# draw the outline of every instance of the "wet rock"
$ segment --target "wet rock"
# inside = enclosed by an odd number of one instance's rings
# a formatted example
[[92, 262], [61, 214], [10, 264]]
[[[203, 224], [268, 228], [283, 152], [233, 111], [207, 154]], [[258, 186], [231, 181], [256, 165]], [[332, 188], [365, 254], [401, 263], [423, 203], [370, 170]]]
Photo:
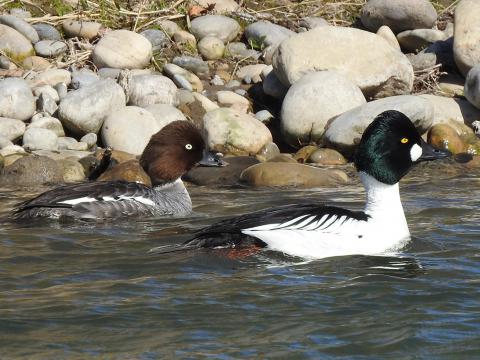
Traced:
[[150, 177], [148, 175], [139, 164], [138, 160], [129, 160], [114, 166], [106, 170], [98, 179], [100, 181], [118, 181], [118, 180], [130, 182], [134, 182], [141, 183], [150, 187], [152, 186]]
[[466, 76], [470, 69], [475, 65], [480, 63], [480, 24], [478, 20], [480, 16], [480, 3], [476, 0], [461, 0], [455, 8], [455, 17], [454, 21], [455, 25], [454, 34], [454, 42], [453, 47], [454, 57], [456, 64], [463, 75]]
[[20, 120], [10, 118], [0, 117], [0, 134], [4, 137], [11, 141], [14, 141], [20, 138], [24, 134], [25, 130], [25, 123]]
[[62, 25], [65, 35], [70, 38], [75, 37], [83, 38], [89, 40], [90, 40], [98, 36], [102, 26], [100, 23], [88, 21], [76, 20], [65, 20]]
[[46, 93], [41, 93], [37, 100], [37, 110], [41, 112], [48, 113], [46, 114], [52, 115], [57, 111], [58, 107], [55, 101], [51, 96]]
[[220, 108], [204, 114], [203, 123], [206, 143], [210, 149], [221, 152], [225, 154], [240, 155], [255, 155], [268, 143], [272, 141], [271, 133], [266, 126], [256, 119], [246, 114], [239, 113], [231, 109], [224, 108]]
[[256, 158], [262, 162], [268, 161], [280, 155], [280, 151], [278, 147], [275, 143], [271, 142], [267, 144], [257, 153]]
[[41, 57], [37, 56], [29, 56], [23, 60], [22, 65], [26, 70], [42, 71], [48, 69], [51, 65], [49, 61]]
[[480, 109], [480, 64], [475, 66], [468, 72], [464, 88], [465, 96], [470, 103], [476, 107]]
[[158, 104], [156, 103], [175, 105], [178, 103], [177, 92], [177, 88], [173, 82], [167, 77], [160, 75], [139, 75], [131, 77], [133, 78], [129, 85], [128, 94], [128, 104], [143, 107], [153, 104]]
[[136, 155], [140, 155], [149, 141], [151, 136], [160, 130], [160, 127], [156, 120], [150, 112], [144, 109], [134, 106], [128, 106], [119, 110], [111, 112], [104, 122], [102, 129], [102, 135], [103, 143], [107, 146], [111, 146], [113, 149], [128, 152]]
[[61, 167], [53, 160], [47, 157], [37, 156], [24, 156], [2, 170], [0, 174], [0, 184], [7, 185], [25, 186], [45, 184], [54, 184], [63, 182], [63, 176]]
[[325, 130], [325, 126], [330, 119], [349, 110], [366, 103], [364, 96], [358, 87], [348, 79], [336, 71], [322, 71], [314, 73], [307, 74], [291, 86], [286, 95], [282, 104], [281, 115], [281, 128], [287, 142], [291, 145], [295, 147], [313, 142], [319, 142]]
[[383, 25], [377, 30], [376, 34], [384, 39], [395, 49], [400, 51], [400, 45], [395, 35], [389, 27], [385, 25]]
[[199, 41], [197, 45], [198, 50], [201, 55], [207, 60], [214, 60], [222, 58], [225, 50], [225, 46], [222, 40], [215, 37], [207, 36]]
[[23, 136], [23, 147], [28, 150], [58, 150], [58, 136], [52, 131], [44, 128], [28, 127]]
[[232, 12], [237, 11], [240, 7], [238, 3], [233, 0], [196, 0], [195, 2], [200, 6], [206, 8], [212, 5], [214, 5], [213, 9], [213, 13], [218, 14], [223, 14]]
[[65, 159], [63, 160], [59, 160], [58, 162], [62, 170], [63, 178], [65, 183], [73, 183], [83, 181], [85, 180], [85, 171], [82, 165], [77, 161], [70, 159]]
[[81, 138], [80, 141], [86, 143], [88, 148], [90, 148], [94, 147], [97, 143], [97, 134], [95, 133], [88, 133]]
[[374, 119], [378, 115], [384, 111], [389, 110], [396, 110], [405, 114], [414, 124], [420, 133], [422, 134], [431, 126], [434, 115], [434, 110], [432, 104], [427, 100], [417, 96], [407, 95], [403, 95], [376, 100], [348, 111], [335, 118], [329, 125], [324, 135], [324, 140], [334, 148], [338, 150], [343, 154], [350, 156], [353, 152], [354, 148], [358, 144], [365, 129]]
[[254, 165], [243, 171], [240, 177], [241, 181], [249, 185], [259, 187], [301, 187], [305, 188], [326, 187], [338, 186], [348, 182], [348, 177], [344, 172], [339, 170], [321, 169], [301, 164], [273, 162], [267, 162]]
[[240, 30], [240, 26], [236, 20], [222, 15], [207, 15], [198, 17], [191, 21], [191, 32], [198, 41], [208, 36], [215, 37], [226, 43], [235, 39]]
[[69, 92], [67, 96], [61, 101], [58, 112], [60, 118], [65, 127], [75, 134], [82, 135], [92, 132], [97, 133], [102, 125], [105, 118], [114, 110], [121, 109], [125, 106], [125, 95], [122, 88], [112, 80], [108, 79], [103, 79], [74, 91]]
[[428, 142], [435, 147], [442, 149], [446, 149], [455, 154], [461, 153], [466, 151], [466, 146], [460, 137], [455, 130], [446, 124], [437, 124], [430, 129], [428, 133]]
[[413, 69], [405, 55], [391, 47], [388, 43], [375, 34], [352, 28], [336, 27], [330, 26], [317, 28], [288, 38], [280, 44], [274, 58], [274, 71], [281, 81], [288, 86], [292, 84], [304, 75], [317, 69], [336, 70], [354, 82], [363, 92], [366, 97], [380, 98], [400, 94], [409, 93], [413, 86]]
[[108, 67], [126, 69], [141, 69], [146, 67], [150, 61], [152, 54], [152, 44], [143, 36], [128, 30], [115, 30], [108, 33], [98, 42], [93, 51], [92, 58], [97, 67]]
[[50, 130], [54, 132], [57, 136], [57, 137], [61, 137], [65, 136], [65, 133], [61, 123], [59, 120], [53, 117], [47, 116], [48, 117], [43, 117], [38, 119], [34, 121], [30, 124], [28, 125], [27, 129], [34, 128], [41, 128]]
[[410, 52], [416, 52], [425, 48], [437, 41], [441, 41], [446, 40], [445, 34], [442, 31], [433, 29], [416, 29], [414, 30], [407, 30], [400, 33], [397, 36], [398, 41], [403, 49]]
[[77, 89], [95, 82], [99, 80], [99, 76], [92, 71], [86, 68], [82, 68], [82, 69], [72, 71], [72, 77], [71, 86], [73, 89]]
[[38, 35], [40, 40], [57, 40], [61, 41], [62, 39], [61, 35], [55, 27], [49, 24], [45, 23], [39, 23], [37, 24], [33, 24], [32, 26], [36, 31]]
[[294, 158], [296, 162], [302, 163], [306, 163], [309, 158], [310, 158], [311, 154], [315, 152], [318, 148], [316, 145], [308, 145], [301, 148], [293, 155], [293, 160]]
[[[190, 91], [196, 91], [200, 92], [203, 91], [203, 85], [200, 79], [196, 75], [185, 69], [181, 67], [174, 64], [168, 63], [163, 68], [163, 72], [175, 82], [174, 75], [179, 75], [189, 82], [192, 85]], [[180, 84], [176, 84], [180, 86]], [[181, 86], [185, 88], [185, 86]]]
[[253, 59], [257, 59], [261, 56], [261, 52], [257, 51], [253, 49], [248, 49], [246, 45], [244, 43], [238, 42], [231, 42], [226, 45], [225, 50], [225, 57], [232, 57], [238, 59], [249, 58]]
[[196, 46], [196, 40], [195, 36], [187, 31], [183, 30], [178, 30], [173, 36], [174, 42], [180, 45], [185, 45], [190, 46], [195, 48]]
[[34, 55], [34, 50], [30, 41], [24, 36], [20, 33], [14, 29], [8, 26], [0, 24], [0, 50], [8, 54], [10, 58], [20, 62], [24, 59], [30, 56]]
[[20, 33], [31, 42], [35, 43], [39, 41], [39, 37], [37, 31], [28, 23], [24, 20], [15, 16], [11, 15], [0, 15], [0, 24], [8, 26], [14, 29]]
[[35, 45], [35, 50], [38, 55], [45, 57], [55, 57], [64, 53], [67, 51], [67, 46], [64, 42], [56, 40], [39, 40]]
[[43, 85], [47, 85], [54, 86], [59, 83], [63, 83], [68, 86], [71, 82], [71, 74], [69, 71], [62, 69], [49, 69], [38, 73], [28, 80], [29, 85], [32, 87], [37, 87]]
[[153, 104], [144, 108], [153, 115], [160, 129], [172, 122], [178, 120], [187, 120], [184, 114], [179, 110], [173, 106], [168, 104]]
[[153, 52], [161, 50], [162, 48], [167, 47], [170, 43], [170, 41], [166, 34], [163, 31], [155, 29], [149, 29], [139, 33], [148, 39], [152, 45], [152, 50]]
[[0, 117], [4, 117], [16, 119], [24, 121], [30, 118], [33, 114], [35, 110], [35, 100], [31, 91], [31, 90], [26, 81], [20, 78], [7, 78], [0, 81]]
[[184, 56], [175, 57], [172, 61], [174, 64], [192, 72], [201, 78], [208, 77], [209, 75], [209, 69], [208, 64], [204, 61], [202, 59], [190, 56]]
[[320, 165], [343, 165], [347, 163], [347, 161], [342, 154], [335, 150], [326, 148], [321, 148], [316, 150], [312, 153], [308, 159], [308, 163], [314, 163]]
[[361, 20], [364, 26], [371, 31], [377, 31], [380, 26], [385, 25], [389, 26], [395, 34], [405, 30], [424, 28], [431, 28], [434, 24], [437, 18], [437, 14], [431, 3], [427, 0], [398, 0], [394, 1], [386, 0], [370, 0], [363, 7], [361, 13]]

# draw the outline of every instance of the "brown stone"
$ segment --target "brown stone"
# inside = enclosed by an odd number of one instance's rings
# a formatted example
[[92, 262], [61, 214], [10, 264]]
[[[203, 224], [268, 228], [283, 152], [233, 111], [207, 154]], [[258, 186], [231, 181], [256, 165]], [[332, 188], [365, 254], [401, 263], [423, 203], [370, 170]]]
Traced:
[[[137, 159], [137, 156], [133, 154], [126, 152], [118, 150], [112, 150], [112, 152], [111, 159], [115, 161], [118, 164], [129, 161], [135, 159]], [[101, 160], [105, 151], [105, 149], [100, 149], [95, 152], [95, 157], [99, 160]]]
[[343, 165], [347, 163], [347, 161], [343, 155], [337, 151], [332, 149], [325, 148], [321, 148], [316, 150], [312, 153], [308, 159], [308, 162], [317, 164], [322, 165]]
[[12, 164], [1, 170], [0, 177], [0, 184], [5, 185], [27, 186], [34, 185], [62, 183], [63, 181], [63, 173], [62, 168], [56, 161], [47, 157], [31, 155], [23, 157], [17, 160]]
[[291, 154], [286, 153], [282, 153], [268, 160], [268, 162], [291, 163], [297, 163], [297, 162], [293, 157]]
[[428, 139], [428, 143], [437, 148], [444, 149], [448, 150], [454, 154], [465, 152], [467, 145], [453, 128], [446, 124], [436, 124], [429, 130], [427, 138]]
[[305, 163], [312, 153], [314, 153], [318, 148], [317, 146], [311, 145], [307, 145], [298, 150], [296, 154], [292, 157], [298, 162], [301, 163]]
[[144, 184], [150, 187], [152, 186], [150, 177], [148, 175], [139, 164], [138, 159], [126, 161], [112, 167], [105, 171], [98, 179], [100, 181], [108, 181], [121, 180], [129, 182], [136, 182]]

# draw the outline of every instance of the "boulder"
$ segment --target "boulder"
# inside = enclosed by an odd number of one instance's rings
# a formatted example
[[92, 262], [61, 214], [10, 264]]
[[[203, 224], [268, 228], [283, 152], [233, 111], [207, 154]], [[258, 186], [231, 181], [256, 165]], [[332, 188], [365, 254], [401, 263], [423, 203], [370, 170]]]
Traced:
[[464, 94], [467, 99], [471, 104], [480, 109], [480, 64], [471, 68], [467, 75], [464, 88]]
[[32, 127], [28, 127], [23, 136], [23, 147], [28, 150], [58, 150], [58, 137], [56, 133], [48, 129], [42, 128]]
[[47, 157], [39, 156], [23, 156], [10, 165], [5, 167], [0, 174], [0, 184], [4, 185], [27, 186], [37, 186], [43, 184], [53, 184], [63, 182], [63, 172], [61, 166], [55, 161]]
[[25, 130], [25, 124], [22, 120], [0, 117], [0, 134], [4, 137], [11, 141], [14, 141], [20, 138], [24, 134]]
[[178, 103], [177, 92], [177, 88], [173, 82], [167, 77], [160, 75], [149, 75], [139, 75], [133, 76], [129, 84], [128, 93], [128, 104], [131, 105], [143, 107], [154, 104], [166, 104], [175, 105]]
[[123, 181], [140, 183], [150, 187], [152, 186], [151, 180], [149, 176], [140, 165], [137, 159], [133, 159], [118, 164], [106, 170], [98, 179], [100, 181], [115, 181], [119, 180]]
[[20, 33], [14, 29], [8, 26], [0, 24], [0, 50], [8, 54], [13, 59], [21, 63], [25, 58], [34, 55], [34, 50], [30, 40]]
[[453, 52], [456, 65], [465, 77], [473, 65], [480, 64], [480, 23], [478, 20], [480, 16], [480, 2], [476, 0], [461, 0], [455, 8], [455, 19]]

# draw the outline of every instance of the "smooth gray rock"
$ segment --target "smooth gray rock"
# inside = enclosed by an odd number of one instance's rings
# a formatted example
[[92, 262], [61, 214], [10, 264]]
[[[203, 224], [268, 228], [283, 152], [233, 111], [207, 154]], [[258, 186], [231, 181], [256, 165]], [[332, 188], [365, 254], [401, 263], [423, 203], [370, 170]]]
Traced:
[[383, 25], [377, 30], [376, 34], [384, 39], [394, 48], [399, 51], [401, 51], [400, 45], [395, 35], [389, 27], [385, 25]]
[[0, 183], [4, 185], [27, 186], [35, 185], [60, 183], [63, 182], [63, 178], [61, 166], [54, 160], [47, 157], [39, 156], [24, 156], [2, 170], [0, 174]]
[[43, 93], [47, 94], [48, 95], [56, 102], [58, 102], [60, 99], [58, 93], [52, 86], [48, 85], [43, 85], [33, 89], [33, 95], [37, 97], [38, 97]]
[[398, 41], [402, 48], [403, 49], [408, 52], [416, 52], [421, 50], [427, 47], [437, 41], [441, 41], [446, 40], [446, 36], [443, 31], [432, 29], [416, 29], [414, 30], [407, 30], [400, 33], [397, 36]]
[[77, 90], [69, 92], [65, 98], [60, 102], [58, 113], [63, 125], [69, 130], [75, 134], [82, 135], [93, 132], [97, 133], [101, 127], [106, 117], [113, 111], [124, 108], [126, 102], [125, 95], [123, 88], [110, 79], [103, 79], [85, 86]]
[[362, 9], [361, 14], [361, 20], [364, 26], [371, 31], [375, 32], [383, 25], [388, 25], [395, 34], [402, 31], [423, 28], [431, 28], [434, 24], [437, 18], [437, 14], [435, 9], [429, 0], [369, 0]]
[[54, 57], [62, 54], [67, 51], [67, 46], [64, 42], [56, 40], [41, 40], [36, 43], [34, 48], [36, 52], [39, 56], [48, 57]]
[[67, 94], [68, 92], [66, 84], [61, 82], [55, 85], [54, 84], [54, 89], [55, 89], [58, 95], [59, 99], [63, 99]]
[[219, 76], [215, 74], [211, 81], [210, 82], [211, 85], [216, 86], [224, 86], [225, 84], [224, 80]]
[[170, 43], [170, 41], [166, 34], [163, 31], [155, 29], [149, 29], [139, 33], [148, 39], [152, 45], [152, 51], [158, 51], [165, 47], [167, 47]]
[[275, 117], [267, 110], [262, 110], [255, 113], [255, 118], [256, 118], [263, 123], [266, 124], [270, 123], [270, 121]]
[[246, 45], [246, 44], [239, 42], [231, 42], [226, 45], [225, 50], [225, 57], [230, 57], [234, 58], [239, 59], [247, 58], [256, 59], [260, 58], [261, 54], [261, 52], [253, 49], [248, 49]]
[[34, 113], [36, 108], [35, 103], [35, 99], [27, 82], [20, 78], [7, 78], [0, 81], [0, 117], [4, 117], [16, 119], [24, 121], [28, 120]]
[[64, 137], [64, 136], [58, 138], [58, 149], [61, 150], [66, 150], [72, 145], [78, 143], [78, 142], [75, 138], [69, 137]]
[[37, 101], [37, 110], [41, 112], [47, 113], [50, 115], [52, 115], [57, 111], [58, 107], [55, 101], [51, 96], [46, 93], [41, 93]]
[[454, 58], [460, 72], [465, 76], [473, 66], [480, 64], [480, 24], [479, 20], [480, 16], [480, 2], [477, 0], [462, 0], [457, 5], [455, 9], [455, 16], [454, 21], [455, 25], [454, 32], [454, 42], [453, 46]]
[[259, 21], [252, 24], [248, 25], [245, 29], [244, 35], [248, 42], [254, 45], [263, 49], [271, 45], [278, 45], [279, 43], [295, 34], [294, 32], [286, 28], [268, 21]]
[[[182, 87], [191, 91], [193, 90], [199, 92], [203, 91], [203, 84], [201, 80], [197, 76], [191, 72], [181, 67], [174, 64], [169, 63], [164, 65], [163, 70], [164, 74], [169, 77], [174, 81], [177, 86]], [[185, 83], [185, 79], [189, 84]]]
[[274, 71], [271, 71], [264, 79], [262, 84], [263, 90], [266, 94], [273, 97], [277, 99], [283, 99], [288, 91], [288, 87], [286, 86], [279, 80]]
[[216, 37], [226, 43], [235, 39], [240, 30], [240, 26], [236, 20], [222, 15], [207, 15], [198, 17], [191, 21], [191, 26], [190, 30], [197, 40], [200, 40], [208, 36]]
[[79, 70], [72, 71], [72, 76], [71, 87], [74, 89], [78, 89], [82, 87], [93, 83], [99, 80], [99, 76], [92, 71], [86, 68], [83, 68]]
[[12, 65], [15, 66], [10, 60], [8, 57], [1, 55], [0, 56], [0, 68], [3, 69], [7, 69], [5, 70], [11, 69]]
[[178, 120], [187, 120], [184, 114], [179, 110], [173, 106], [168, 104], [153, 104], [146, 107], [145, 106], [145, 110], [149, 111], [154, 117], [159, 126], [160, 129], [172, 122]]
[[59, 83], [63, 83], [68, 86], [71, 82], [71, 73], [64, 69], [49, 69], [44, 71], [37, 73], [32, 77], [28, 78], [28, 82], [31, 87], [37, 87], [43, 85], [47, 85], [54, 86]]
[[178, 89], [177, 92], [177, 97], [179, 102], [179, 106], [192, 104], [193, 103], [195, 102], [195, 98], [192, 93], [193, 92], [183, 89]]
[[69, 37], [75, 37], [84, 38], [90, 40], [98, 36], [102, 27], [102, 24], [96, 22], [77, 20], [67, 20], [63, 22], [62, 26], [66, 36]]
[[173, 82], [180, 88], [190, 91], [193, 91], [193, 87], [192, 86], [185, 77], [179, 74], [173, 74], [172, 77]]
[[0, 135], [1, 135], [11, 141], [14, 141], [21, 137], [24, 134], [26, 127], [24, 122], [20, 120], [2, 117], [0, 117]]
[[97, 139], [97, 134], [93, 133], [88, 133], [81, 138], [80, 141], [86, 143], [88, 147], [89, 149], [97, 144], [98, 137]]
[[174, 21], [168, 20], [162, 20], [158, 22], [158, 25], [162, 31], [164, 31], [167, 35], [171, 37], [177, 32], [180, 30], [181, 30], [178, 25]]
[[[12, 146], [14, 145], [10, 139], [2, 133], [0, 136], [0, 149], [2, 149], [8, 146]], [[1, 128], [1, 123], [0, 126]], [[1, 122], [1, 118], [0, 120]]]
[[429, 53], [421, 53], [423, 52], [416, 54], [406, 54], [406, 55], [413, 67], [414, 71], [421, 71], [426, 69], [431, 68], [436, 65], [437, 61], [437, 58], [435, 54]]
[[128, 104], [143, 107], [153, 104], [158, 104], [156, 103], [175, 105], [178, 103], [177, 94], [177, 88], [173, 82], [167, 77], [160, 75], [136, 75], [138, 76], [133, 76], [129, 86]]
[[209, 76], [209, 68], [208, 63], [199, 58], [183, 55], [184, 56], [175, 57], [172, 61], [172, 63], [183, 68], [192, 72], [201, 78]]
[[34, 24], [32, 25], [33, 27], [36, 31], [38, 35], [40, 40], [57, 40], [61, 41], [62, 39], [61, 35], [57, 29], [53, 26], [49, 24], [45, 23], [37, 23], [39, 24]]
[[108, 68], [106, 67], [98, 70], [97, 75], [101, 78], [110, 78], [116, 80], [117, 80], [120, 74], [121, 70], [121, 69]]
[[480, 64], [471, 68], [467, 75], [464, 88], [464, 94], [467, 99], [471, 104], [480, 109]]
[[60, 121], [56, 118], [48, 116], [45, 116], [34, 121], [30, 124], [28, 125], [27, 129], [34, 128], [40, 128], [47, 129], [52, 131], [59, 137], [64, 137], [65, 133], [62, 125]]
[[58, 150], [58, 136], [52, 131], [44, 128], [28, 127], [23, 136], [23, 147], [28, 150]]
[[21, 8], [12, 8], [9, 10], [9, 14], [18, 18], [24, 19], [27, 18], [31, 18], [32, 16], [32, 14], [28, 11]]
[[33, 43], [38, 42], [40, 40], [37, 32], [34, 27], [22, 19], [12, 15], [0, 15], [0, 24], [6, 25], [16, 30], [23, 35]]
[[26, 58], [30, 56], [34, 55], [34, 50], [30, 40], [13, 28], [6, 25], [0, 24], [0, 49], [6, 53], [8, 53], [11, 58], [21, 61]]
[[480, 119], [480, 110], [474, 106], [468, 101], [462, 98], [455, 97], [455, 98], [431, 95], [432, 94], [423, 94], [419, 96], [429, 101], [432, 105], [434, 109], [434, 117], [432, 126], [439, 124], [447, 124], [457, 129], [459, 124], [462, 127], [466, 125], [471, 126], [473, 122]]

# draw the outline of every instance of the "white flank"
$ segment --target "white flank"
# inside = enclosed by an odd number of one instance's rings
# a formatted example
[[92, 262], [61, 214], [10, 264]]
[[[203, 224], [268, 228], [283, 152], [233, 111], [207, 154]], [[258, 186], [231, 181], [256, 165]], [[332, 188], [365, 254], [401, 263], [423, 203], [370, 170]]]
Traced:
[[422, 149], [418, 144], [414, 144], [411, 148], [410, 150], [410, 154], [412, 162], [414, 162], [418, 160], [422, 154]]
[[97, 199], [89, 197], [81, 197], [83, 198], [79, 198], [58, 202], [61, 203], [71, 205], [75, 205], [80, 203], [89, 202], [93, 202], [97, 201]]

